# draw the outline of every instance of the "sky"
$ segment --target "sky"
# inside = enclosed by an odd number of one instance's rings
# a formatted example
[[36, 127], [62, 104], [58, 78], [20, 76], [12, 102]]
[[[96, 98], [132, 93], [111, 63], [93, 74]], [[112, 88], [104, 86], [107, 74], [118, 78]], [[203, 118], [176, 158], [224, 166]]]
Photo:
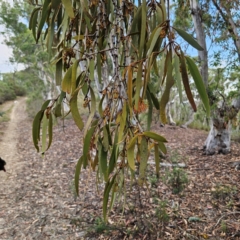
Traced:
[[13, 65], [13, 64], [9, 62], [9, 58], [11, 57], [12, 53], [12, 49], [5, 45], [4, 42], [4, 38], [2, 34], [1, 33], [2, 32], [4, 31], [4, 27], [1, 25], [0, 24], [0, 74], [2, 73], [13, 72], [17, 70], [22, 70], [24, 68], [23, 65], [19, 64], [18, 65], [16, 64]]

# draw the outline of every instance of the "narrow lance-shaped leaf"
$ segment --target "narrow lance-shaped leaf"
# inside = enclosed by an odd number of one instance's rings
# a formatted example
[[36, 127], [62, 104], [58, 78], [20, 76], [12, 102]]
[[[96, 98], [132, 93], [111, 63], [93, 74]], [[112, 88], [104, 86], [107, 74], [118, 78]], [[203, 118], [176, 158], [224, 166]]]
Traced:
[[78, 196], [79, 196], [79, 181], [80, 173], [83, 162], [83, 156], [81, 156], [77, 163], [75, 171], [75, 189]]
[[142, 137], [140, 145], [140, 159], [139, 176], [138, 182], [141, 186], [146, 180], [146, 173], [147, 163], [149, 155], [148, 148], [148, 142], [146, 138], [144, 137]]
[[89, 87], [91, 98], [91, 112], [88, 118], [86, 125], [85, 124], [84, 136], [86, 136], [86, 133], [93, 119], [94, 115], [96, 111], [96, 100], [94, 92], [92, 88], [91, 87], [90, 85]]
[[74, 18], [75, 16], [74, 17], [74, 12], [72, 6], [72, 1], [70, 0], [62, 0], [62, 2], [65, 8], [67, 13], [70, 18]]
[[142, 58], [142, 54], [145, 42], [146, 28], [146, 19], [147, 13], [146, 0], [143, 0], [142, 5], [142, 9], [141, 24], [140, 41], [139, 52], [139, 56], [140, 60]]
[[108, 159], [107, 158], [108, 152], [104, 150], [104, 147], [100, 141], [98, 144], [98, 153], [99, 165], [99, 169], [101, 172], [101, 173], [104, 177], [105, 182], [109, 181], [108, 180], [108, 168], [107, 163]]
[[135, 171], [135, 162], [134, 153], [135, 145], [138, 135], [135, 135], [129, 142], [127, 149], [127, 158], [129, 167], [134, 171]]
[[40, 22], [38, 26], [37, 38], [36, 41], [38, 42], [39, 39], [44, 25], [46, 21], [48, 14], [51, 9], [50, 7], [51, 1], [52, 0], [45, 0], [43, 5], [42, 10], [41, 18]]
[[184, 54], [181, 50], [181, 53], [179, 57], [180, 61], [180, 66], [182, 79], [185, 91], [188, 99], [192, 107], [195, 112], [197, 111], [197, 108], [191, 91], [189, 83], [189, 79], [188, 77], [186, 65], [185, 60]]
[[62, 81], [62, 91], [66, 92], [66, 93], [70, 94], [72, 89], [72, 65], [67, 71], [65, 74], [65, 75]]
[[76, 124], [80, 130], [82, 130], [84, 126], [84, 124], [81, 117], [79, 113], [77, 101], [78, 97], [78, 93], [80, 89], [76, 89], [72, 96], [70, 100], [70, 108], [72, 115], [73, 118]]
[[210, 116], [210, 108], [209, 101], [205, 86], [203, 82], [202, 78], [198, 69], [196, 65], [192, 59], [186, 56], [185, 57], [187, 61], [188, 67], [193, 78], [197, 89], [200, 96], [204, 105], [208, 116]]
[[46, 113], [45, 111], [43, 116], [42, 123], [42, 152], [43, 154], [46, 150], [46, 142], [47, 134], [48, 124], [48, 120], [46, 114]]
[[53, 130], [53, 120], [51, 112], [48, 117], [48, 140], [49, 138], [48, 146], [46, 150], [47, 151], [50, 147], [52, 142]]
[[181, 29], [180, 29], [173, 27], [173, 29], [175, 29], [179, 35], [193, 47], [198, 50], [200, 51], [204, 50], [203, 47], [201, 47], [197, 41], [189, 34]]
[[110, 191], [113, 186], [114, 182], [115, 182], [116, 174], [115, 174], [112, 179], [109, 179], [105, 186], [103, 198], [103, 217], [105, 222], [107, 219], [107, 208], [109, 196]]
[[156, 27], [151, 34], [149, 40], [147, 44], [148, 52], [147, 51], [147, 56], [150, 56], [151, 55], [154, 48], [158, 39], [159, 37], [160, 39], [160, 33], [162, 29], [161, 27]]
[[162, 136], [156, 133], [148, 131], [146, 131], [142, 133], [143, 135], [152, 139], [159, 142], [167, 142], [167, 140]]
[[159, 148], [157, 144], [154, 145], [155, 157], [155, 163], [156, 167], [155, 165], [156, 171], [156, 175], [159, 179], [160, 164], [159, 152]]
[[128, 100], [129, 106], [132, 107], [132, 85], [133, 87], [132, 80], [133, 82], [132, 75], [132, 68], [130, 65], [128, 68], [128, 79], [127, 84]]
[[91, 141], [94, 135], [95, 129], [96, 129], [98, 120], [97, 120], [93, 122], [92, 126], [87, 132], [84, 138], [83, 151], [83, 166], [85, 169], [88, 163], [88, 160], [89, 152], [91, 144]]
[[183, 99], [182, 101], [182, 91], [181, 76], [179, 69], [180, 69], [179, 64], [179, 59], [176, 53], [174, 56], [174, 62], [175, 78], [177, 87], [179, 95], [180, 102], [182, 103]]
[[72, 93], [75, 91], [76, 87], [77, 72], [78, 65], [80, 60], [76, 60], [72, 66], [72, 68], [71, 81]]
[[36, 115], [33, 121], [32, 129], [32, 133], [33, 141], [35, 147], [37, 151], [38, 152], [39, 152], [39, 148], [38, 144], [40, 139], [40, 132], [41, 122], [43, 115], [44, 111], [40, 110]]
[[166, 112], [166, 106], [169, 101], [170, 95], [170, 91], [172, 87], [174, 84], [174, 80], [172, 74], [173, 69], [172, 62], [172, 52], [171, 47], [167, 53], [165, 67], [166, 65], [166, 73], [167, 73], [165, 90], [164, 91], [161, 98], [160, 103], [160, 117], [161, 121], [163, 124], [167, 123]]

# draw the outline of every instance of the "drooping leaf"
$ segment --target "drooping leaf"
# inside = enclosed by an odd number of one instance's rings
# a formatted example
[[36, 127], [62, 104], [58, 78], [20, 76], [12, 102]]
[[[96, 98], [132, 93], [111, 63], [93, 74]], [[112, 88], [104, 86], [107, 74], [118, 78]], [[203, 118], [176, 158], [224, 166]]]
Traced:
[[46, 150], [47, 151], [50, 147], [52, 142], [53, 130], [53, 120], [51, 112], [48, 117], [48, 140], [49, 138], [48, 142], [48, 146]]
[[197, 108], [191, 91], [189, 83], [189, 79], [188, 77], [186, 65], [185, 60], [184, 54], [181, 50], [181, 53], [179, 57], [180, 63], [181, 74], [184, 87], [187, 97], [192, 107], [195, 112], [197, 111]]
[[135, 161], [134, 154], [135, 144], [138, 137], [138, 135], [135, 135], [129, 142], [127, 149], [127, 158], [129, 167], [134, 171], [135, 171]]
[[98, 120], [95, 120], [92, 125], [92, 126], [87, 132], [84, 138], [83, 153], [83, 166], [85, 169], [88, 164], [88, 160], [90, 147], [92, 142], [91, 141], [94, 133], [97, 126], [97, 124]]
[[183, 30], [175, 27], [173, 27], [181, 37], [191, 45], [191, 46], [200, 51], [204, 50], [203, 47], [201, 47], [197, 41], [189, 34]]
[[72, 1], [70, 0], [62, 0], [62, 2], [69, 17], [73, 19], [75, 17], [72, 5]]
[[49, 13], [50, 10], [51, 12], [50, 4], [51, 6], [51, 0], [45, 0], [42, 8], [41, 15], [41, 19], [39, 24], [38, 27], [36, 42], [38, 42], [39, 39], [44, 25], [47, 19], [47, 17]]
[[156, 176], [159, 178], [160, 164], [159, 152], [159, 148], [158, 145], [155, 144], [154, 146], [155, 160]]
[[152, 139], [158, 142], [167, 142], [167, 140], [162, 136], [156, 133], [148, 131], [146, 131], [142, 133], [143, 135]]
[[162, 142], [158, 142], [159, 149], [165, 154], [167, 153], [167, 149], [164, 143]]
[[140, 162], [139, 173], [139, 177], [138, 181], [139, 185], [142, 185], [146, 180], [146, 173], [147, 163], [149, 155], [148, 148], [148, 143], [146, 138], [144, 137], [143, 136], [140, 145]]
[[142, 58], [142, 54], [145, 42], [146, 30], [146, 21], [147, 11], [146, 0], [143, 0], [142, 3], [141, 7], [142, 6], [141, 23], [141, 28], [140, 37], [139, 54], [139, 59], [141, 59]]
[[41, 119], [42, 121], [44, 111], [40, 110], [36, 115], [33, 121], [32, 129], [32, 133], [33, 141], [35, 147], [37, 151], [38, 152], [39, 152], [39, 148], [38, 144], [40, 139], [40, 135]]
[[148, 42], [147, 45], [148, 50], [147, 55], [149, 57], [151, 55], [154, 48], [158, 39], [159, 37], [160, 39], [160, 33], [162, 29], [161, 27], [156, 27], [151, 34]]
[[83, 162], [83, 156], [81, 156], [77, 163], [75, 170], [75, 188], [77, 195], [78, 197], [79, 195], [79, 181], [80, 173]]
[[182, 82], [181, 78], [180, 69], [179, 63], [179, 59], [176, 53], [174, 56], [174, 62], [175, 78], [177, 87], [179, 95], [180, 102], [182, 103], [183, 99], [182, 101], [183, 98], [182, 97], [182, 87], [181, 80]]
[[65, 75], [62, 81], [62, 91], [66, 92], [66, 93], [70, 94], [72, 89], [72, 65], [67, 71], [65, 74]]
[[185, 57], [187, 61], [188, 67], [193, 78], [197, 89], [199, 94], [201, 98], [207, 113], [207, 116], [210, 116], [210, 107], [209, 102], [208, 95], [206, 91], [206, 89], [199, 71], [196, 65], [192, 59], [186, 56]]
[[107, 219], [107, 208], [109, 196], [110, 191], [113, 186], [114, 182], [115, 182], [116, 174], [111, 178], [113, 179], [109, 179], [105, 186], [103, 197], [103, 216], [105, 222]]
[[101, 173], [104, 177], [105, 182], [107, 182], [108, 178], [108, 173], [107, 160], [108, 162], [107, 158], [108, 152], [106, 151], [105, 150], [103, 145], [99, 140], [98, 145], [98, 153], [99, 165], [99, 169]]
[[84, 136], [86, 136], [86, 133], [93, 119], [94, 115], [96, 111], [96, 100], [94, 92], [92, 88], [91, 87], [90, 85], [89, 87], [91, 98], [91, 112], [86, 123], [84, 132]]
[[115, 137], [112, 150], [109, 163], [108, 171], [108, 175], [110, 175], [114, 169], [118, 158], [118, 151], [119, 153], [118, 148], [119, 150], [118, 141], [118, 133], [120, 132], [116, 131], [115, 136]]
[[81, 117], [79, 113], [77, 101], [78, 97], [78, 93], [80, 89], [76, 89], [72, 96], [70, 100], [70, 109], [72, 114], [73, 120], [74, 118], [75, 123], [81, 131], [83, 129], [84, 125], [84, 124]]
[[128, 78], [127, 85], [128, 99], [128, 103], [131, 108], [132, 106], [132, 90], [133, 86], [132, 81], [133, 83], [132, 74], [132, 68], [130, 65], [128, 68]]
[[80, 60], [76, 60], [72, 66], [71, 82], [72, 93], [75, 91], [76, 87], [77, 72], [78, 65]]
[[46, 113], [45, 111], [43, 116], [42, 123], [42, 150], [41, 150], [43, 154], [46, 150], [46, 140], [47, 136], [48, 120], [46, 114]]
[[160, 102], [160, 119], [163, 124], [167, 123], [166, 112], [166, 106], [169, 101], [170, 95], [170, 91], [172, 87], [174, 84], [174, 80], [172, 74], [173, 76], [172, 70], [173, 72], [172, 59], [172, 53], [171, 48], [167, 53], [166, 59], [165, 62], [166, 73], [167, 77], [166, 78], [166, 84], [165, 89], [162, 95]]

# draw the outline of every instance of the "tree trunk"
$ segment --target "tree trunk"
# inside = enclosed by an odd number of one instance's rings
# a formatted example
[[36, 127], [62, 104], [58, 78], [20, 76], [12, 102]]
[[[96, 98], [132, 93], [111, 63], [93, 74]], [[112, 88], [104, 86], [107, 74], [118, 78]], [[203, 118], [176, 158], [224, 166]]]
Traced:
[[197, 0], [191, 0], [190, 2], [191, 6], [191, 10], [193, 22], [194, 24], [194, 28], [196, 32], [196, 37], [198, 42], [202, 47], [205, 50], [201, 51], [198, 51], [198, 54], [200, 62], [201, 67], [200, 72], [205, 85], [207, 88], [208, 82], [208, 57], [206, 45], [206, 38], [203, 26], [201, 20], [201, 12], [198, 5]]
[[230, 120], [226, 123], [223, 119], [219, 118], [213, 120], [211, 125], [211, 129], [207, 138], [205, 142], [204, 147], [205, 154], [210, 155], [212, 155], [216, 153], [221, 153], [226, 154], [230, 152], [231, 129], [231, 125]]

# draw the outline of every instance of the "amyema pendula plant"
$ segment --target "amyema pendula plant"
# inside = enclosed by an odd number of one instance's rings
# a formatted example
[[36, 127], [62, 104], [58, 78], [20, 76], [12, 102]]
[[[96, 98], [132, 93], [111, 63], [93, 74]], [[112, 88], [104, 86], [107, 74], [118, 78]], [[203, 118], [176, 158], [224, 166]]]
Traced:
[[[164, 1], [96, 0], [82, 1], [72, 0], [44, 0], [42, 4], [35, 0], [30, 3], [35, 6], [32, 12], [29, 27], [37, 43], [45, 40], [47, 51], [52, 58], [51, 63], [56, 65], [56, 86], [62, 90], [59, 96], [45, 102], [33, 121], [33, 141], [37, 151], [45, 152], [51, 146], [53, 118], [63, 117], [63, 103], [67, 102], [74, 120], [81, 132], [84, 128], [84, 140], [83, 151], [76, 166], [75, 177], [75, 187], [78, 195], [79, 177], [81, 169], [88, 167], [98, 171], [105, 182], [105, 187], [103, 199], [103, 216], [106, 221], [109, 198], [113, 198], [124, 184], [126, 173], [130, 171], [132, 178], [135, 178], [135, 163], [140, 162], [139, 173], [137, 177], [139, 185], [145, 184], [146, 178], [145, 173], [150, 152], [153, 148], [155, 154], [156, 168], [156, 174], [159, 175], [159, 151], [165, 151], [165, 145], [166, 139], [160, 135], [150, 131], [151, 118], [148, 118], [147, 130], [143, 129], [137, 117], [145, 107], [147, 102], [149, 116], [151, 116], [153, 108], [160, 109], [160, 116], [161, 122], [166, 123], [165, 107], [168, 102], [171, 89], [174, 84], [183, 84], [188, 99], [195, 112], [196, 106], [190, 88], [188, 74], [188, 70], [194, 79], [196, 87], [203, 102], [207, 113], [209, 114], [209, 106], [208, 99], [204, 85], [197, 67], [192, 59], [184, 55], [180, 45], [175, 40], [176, 32], [191, 45], [197, 49], [202, 50], [201, 46], [187, 33], [171, 25], [169, 18], [169, 3], [165, 6]], [[158, 76], [158, 80], [164, 89], [159, 102], [151, 86], [153, 72]], [[84, 95], [84, 107], [89, 108], [89, 115], [85, 125], [78, 109], [78, 95]], [[164, 61], [164, 70], [159, 73], [158, 62]], [[98, 95], [101, 101], [96, 101]], [[95, 118], [96, 112], [99, 117]]]

